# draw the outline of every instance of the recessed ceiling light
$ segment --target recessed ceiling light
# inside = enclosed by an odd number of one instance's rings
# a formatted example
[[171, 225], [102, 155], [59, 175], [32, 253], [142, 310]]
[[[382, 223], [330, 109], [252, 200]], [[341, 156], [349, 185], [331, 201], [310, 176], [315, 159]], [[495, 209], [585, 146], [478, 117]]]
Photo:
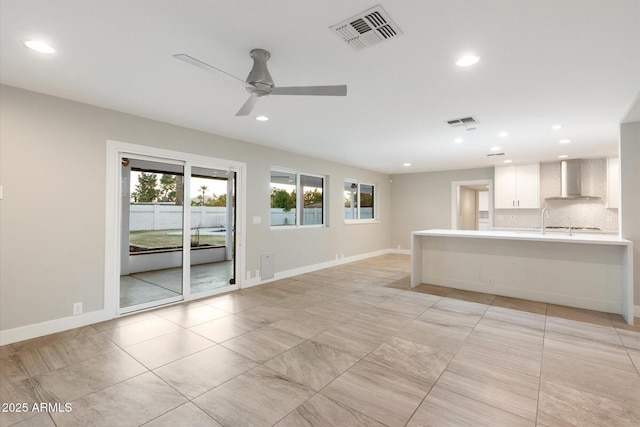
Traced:
[[558, 158], [568, 158], [569, 156], [565, 154], [566, 155], [559, 155]]
[[24, 42], [24, 44], [31, 49], [38, 52], [47, 54], [51, 54], [55, 52], [55, 50], [51, 46], [46, 43], [42, 41], [36, 40], [29, 40]]
[[563, 127], [559, 124], [555, 124], [557, 125], [554, 125], [550, 128], [553, 130], [559, 130]]
[[493, 151], [497, 151], [501, 150], [501, 147], [497, 146], [494, 146], [489, 150]]
[[480, 57], [472, 55], [468, 55], [470, 56], [465, 56], [459, 59], [456, 63], [457, 66], [464, 67], [470, 66], [476, 64], [480, 59]]
[[508, 133], [506, 132], [500, 132], [498, 136], [502, 138], [509, 136], [508, 135]]
[[571, 142], [571, 140], [569, 139], [561, 139], [563, 140], [559, 140], [558, 143], [562, 144], [566, 144]]
[[463, 139], [461, 138], [457, 138], [453, 141], [457, 144], [459, 144], [463, 142]]
[[411, 163], [407, 162], [403, 163], [403, 166], [406, 167], [410, 167], [411, 165]]
[[267, 121], [270, 119], [266, 116], [260, 115], [262, 116], [258, 116], [257, 115], [256, 120], [261, 121]]
[[505, 162], [503, 163], [512, 163], [512, 160], [508, 159], [503, 161]]

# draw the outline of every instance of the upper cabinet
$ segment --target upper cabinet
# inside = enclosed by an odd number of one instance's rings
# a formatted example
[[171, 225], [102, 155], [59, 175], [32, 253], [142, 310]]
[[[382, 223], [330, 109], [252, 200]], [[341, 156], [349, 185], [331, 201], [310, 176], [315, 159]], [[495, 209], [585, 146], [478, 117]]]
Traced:
[[540, 207], [539, 184], [539, 163], [531, 164], [499, 167], [495, 167], [495, 209], [537, 209]]
[[480, 191], [476, 194], [478, 194], [478, 211], [488, 211], [489, 209], [489, 204], [488, 191]]
[[615, 209], [619, 208], [619, 204], [620, 192], [619, 188], [620, 184], [619, 169], [619, 157], [611, 157], [607, 159], [607, 208], [611, 208]]

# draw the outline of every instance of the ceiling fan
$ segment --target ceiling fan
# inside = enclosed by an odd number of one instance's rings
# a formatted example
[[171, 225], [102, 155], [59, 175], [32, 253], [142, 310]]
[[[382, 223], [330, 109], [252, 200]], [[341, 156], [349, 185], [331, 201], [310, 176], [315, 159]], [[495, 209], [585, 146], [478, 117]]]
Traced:
[[224, 74], [226, 76], [242, 82], [250, 96], [237, 113], [236, 116], [248, 116], [257, 103], [259, 98], [271, 95], [299, 95], [322, 96], [346, 96], [347, 92], [347, 85], [322, 86], [276, 87], [269, 72], [266, 64], [270, 57], [270, 53], [262, 49], [253, 49], [250, 53], [251, 58], [253, 58], [254, 63], [246, 81], [186, 54], [177, 54], [173, 55], [175, 58], [208, 71], [213, 71]]

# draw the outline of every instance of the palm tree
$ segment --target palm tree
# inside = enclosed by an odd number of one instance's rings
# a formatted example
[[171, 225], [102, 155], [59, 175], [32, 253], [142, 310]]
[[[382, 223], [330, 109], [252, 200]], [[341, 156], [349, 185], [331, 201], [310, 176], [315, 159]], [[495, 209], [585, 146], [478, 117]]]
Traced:
[[200, 186], [200, 190], [202, 191], [201, 202], [201, 206], [204, 206], [205, 202], [205, 193], [208, 188], [209, 187], [202, 185], [204, 186]]

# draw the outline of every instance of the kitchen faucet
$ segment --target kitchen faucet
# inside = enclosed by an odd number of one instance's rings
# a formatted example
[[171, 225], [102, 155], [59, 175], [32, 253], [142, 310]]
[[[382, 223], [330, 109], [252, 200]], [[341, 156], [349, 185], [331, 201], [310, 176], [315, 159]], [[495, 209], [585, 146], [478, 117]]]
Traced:
[[550, 213], [548, 209], [547, 208], [543, 208], [541, 212], [541, 234], [544, 235], [545, 233], [545, 212], [546, 214], [546, 218], [549, 219], [550, 215]]

